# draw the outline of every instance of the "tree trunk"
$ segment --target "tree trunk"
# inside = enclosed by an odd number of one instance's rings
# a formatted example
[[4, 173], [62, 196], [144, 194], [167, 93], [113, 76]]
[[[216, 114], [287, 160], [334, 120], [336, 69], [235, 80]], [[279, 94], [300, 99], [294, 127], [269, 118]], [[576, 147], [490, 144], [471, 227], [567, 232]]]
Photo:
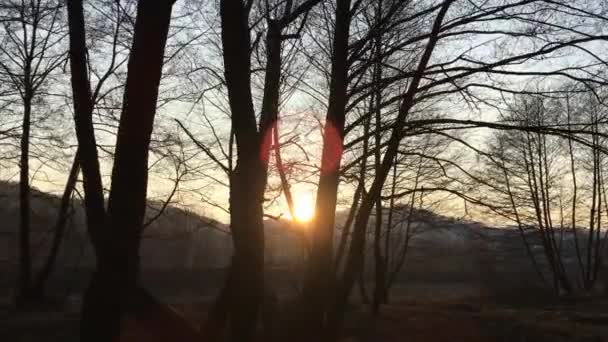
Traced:
[[24, 109], [22, 125], [22, 132], [20, 146], [21, 151], [20, 158], [19, 201], [20, 214], [19, 237], [19, 258], [20, 266], [19, 285], [17, 301], [20, 304], [28, 300], [31, 295], [31, 262], [30, 239], [30, 214], [31, 210], [30, 205], [29, 165], [29, 150], [30, 136], [31, 114], [31, 103], [32, 99], [28, 88], [24, 97]]
[[306, 330], [306, 335], [318, 338], [321, 334], [324, 323], [324, 314], [331, 295], [331, 290], [334, 284], [333, 265], [333, 243], [337, 194], [339, 182], [339, 171], [342, 157], [348, 80], [348, 51], [351, 14], [351, 0], [338, 0], [336, 6], [336, 17], [331, 74], [329, 103], [324, 130], [321, 170], [318, 186], [315, 212], [316, 216], [312, 225], [312, 248], [305, 282], [303, 290], [304, 315], [302, 323]]
[[355, 279], [363, 264], [363, 252], [365, 245], [365, 233], [369, 217], [373, 208], [374, 201], [380, 194], [384, 183], [396, 156], [403, 136], [403, 130], [408, 113], [414, 105], [414, 100], [421, 80], [435, 47], [443, 20], [453, 0], [447, 0], [441, 7], [434, 22], [432, 31], [414, 76], [410, 83], [407, 91], [404, 95], [402, 103], [395, 121], [384, 157], [368, 193], [363, 199], [355, 221], [352, 240], [343, 276], [336, 290], [334, 302], [328, 314], [326, 334], [325, 338], [329, 341], [336, 340], [342, 327], [347, 300], [350, 294]]
[[340, 272], [341, 267], [345, 251], [348, 244], [348, 239], [350, 234], [350, 230], [355, 216], [362, 193], [364, 189], [363, 181], [360, 178], [357, 188], [353, 197], [347, 218], [343, 226], [340, 234], [340, 238], [336, 250], [336, 255], [334, 261], [334, 273], [336, 274]]
[[364, 127], [363, 136], [364, 136], [361, 162], [359, 174], [359, 178], [357, 188], [354, 195], [347, 219], [343, 227], [337, 249], [334, 265], [334, 273], [338, 274], [340, 270], [347, 244], [347, 242], [355, 215], [358, 209], [359, 202], [365, 189], [365, 183], [367, 163], [367, 157], [369, 149], [369, 134], [371, 122], [369, 115], [364, 121]]
[[80, 170], [79, 161], [79, 152], [77, 151], [73, 161], [67, 181], [61, 199], [60, 205], [57, 216], [57, 220], [55, 224], [53, 239], [50, 251], [45, 263], [37, 277], [34, 287], [34, 292], [37, 296], [44, 297], [45, 286], [48, 279], [53, 271], [64, 235], [66, 223], [69, 216], [69, 210], [72, 194], [76, 186]]
[[[267, 149], [262, 146], [262, 136], [258, 131], [251, 93], [250, 70], [250, 36], [247, 10], [241, 0], [223, 0], [220, 4], [224, 68], [231, 112], [232, 126], [235, 134], [237, 149], [237, 164], [230, 177], [230, 210], [231, 228], [235, 250], [232, 263], [232, 276], [228, 281], [229, 295], [229, 316], [231, 331], [231, 340], [245, 342], [253, 340], [257, 324], [257, 319], [263, 296], [264, 281], [263, 270], [264, 257], [263, 198], [266, 180], [266, 164], [268, 160]], [[265, 141], [269, 144], [272, 137], [269, 130]], [[269, 108], [275, 105], [271, 102], [266, 104]], [[267, 121], [262, 120], [261, 125], [267, 125]]]
[[[375, 278], [374, 285], [374, 294], [372, 306], [372, 313], [377, 316], [381, 304], [384, 303], [386, 288], [386, 267], [384, 257], [382, 254], [381, 239], [383, 217], [382, 198], [381, 200], [382, 188], [375, 199], [376, 217], [374, 235], [374, 274]], [[381, 41], [382, 37], [380, 34], [376, 39], [374, 48], [377, 61], [373, 68], [373, 77], [376, 83], [373, 90], [373, 94], [370, 99], [371, 103], [370, 108], [373, 112], [375, 117], [375, 130], [374, 134], [375, 140], [374, 158], [375, 174], [381, 173], [381, 154], [382, 138], [381, 134], [382, 122], [381, 112], [382, 90], [380, 86], [382, 76], [381, 57]], [[382, 1], [379, 1], [377, 9], [377, 21], [382, 15]], [[384, 252], [388, 253], [388, 249]]]
[[128, 70], [123, 107], [119, 126], [106, 224], [98, 236], [97, 267], [84, 298], [81, 327], [81, 341], [114, 341], [120, 333], [122, 316], [133, 303], [132, 300], [138, 292], [139, 248], [142, 227], [146, 204], [148, 165], [148, 151], [156, 109], [159, 85], [162, 72], [165, 45], [169, 28], [173, 0], [156, 1], [142, 0], [138, 4], [132, 49], [128, 64]]
[[105, 222], [105, 209], [103, 189], [92, 117], [93, 106], [88, 75], [88, 69], [85, 26], [82, 0], [69, 0], [67, 4], [69, 31], [71, 82], [73, 95], [75, 128], [79, 149], [79, 161], [82, 171], [84, 194], [84, 204], [87, 221], [87, 229], [96, 253], [100, 247], [100, 243], [98, 235]]
[[[230, 306], [229, 315], [231, 331], [231, 341], [249, 341], [253, 340], [257, 324], [258, 313], [262, 303], [264, 284], [264, 242], [262, 196], [263, 192], [260, 178], [254, 179], [249, 171], [256, 169], [247, 167], [250, 163], [245, 162], [237, 166], [233, 178], [230, 200], [231, 211], [230, 215], [235, 249], [232, 266], [234, 270], [230, 290]], [[252, 162], [258, 164], [258, 172], [261, 172], [259, 162]]]
[[389, 294], [391, 287], [391, 262], [394, 258], [396, 252], [391, 244], [391, 242], [394, 224], [393, 220], [395, 209], [395, 198], [397, 179], [397, 168], [398, 160], [396, 158], [393, 164], [393, 171], [391, 185], [389, 207], [387, 218], [386, 229], [384, 241], [385, 259], [384, 258], [385, 276], [385, 288], [383, 301], [387, 305], [389, 301]]
[[372, 305], [372, 314], [377, 315], [380, 309], [380, 305], [385, 303], [386, 295], [386, 270], [385, 259], [382, 254], [381, 241], [381, 231], [383, 219], [382, 217], [383, 213], [381, 202], [378, 198], [376, 202], [376, 219], [374, 233], [374, 293]]

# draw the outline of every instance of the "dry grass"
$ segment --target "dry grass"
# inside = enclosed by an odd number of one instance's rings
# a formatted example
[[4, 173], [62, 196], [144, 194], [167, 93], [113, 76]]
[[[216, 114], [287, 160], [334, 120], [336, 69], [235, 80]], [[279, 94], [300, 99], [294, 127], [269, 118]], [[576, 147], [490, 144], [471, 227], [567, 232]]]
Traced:
[[509, 342], [540, 341], [563, 342], [567, 341], [578, 342], [608, 342], [608, 316], [595, 312], [579, 312], [570, 307], [550, 308], [534, 308], [519, 309], [480, 305], [474, 301], [451, 301], [429, 300], [422, 301], [404, 300], [385, 306], [380, 316], [374, 320], [369, 314], [360, 312], [352, 317], [345, 341], [361, 342], [374, 341], [392, 342], [397, 341], [420, 342], [455, 342], [459, 341], [478, 342]]
[[[544, 342], [608, 342], [608, 307], [608, 302], [604, 305], [594, 301], [592, 305], [570, 304], [547, 307], [543, 305], [536, 307], [509, 307], [502, 305], [479, 304], [479, 297], [459, 300], [405, 299], [396, 301], [383, 307], [380, 316], [372, 318], [365, 308], [359, 307], [349, 313], [343, 342], [393, 342], [397, 341], [418, 342]], [[0, 335], [4, 340], [13, 342], [64, 341], [76, 341], [77, 317], [57, 313], [33, 314], [24, 314], [12, 315], [0, 323]], [[208, 304], [194, 305], [175, 305], [191, 322], [200, 321], [204, 316]], [[143, 331], [136, 337], [132, 335], [124, 341], [156, 341], [162, 335], [152, 330]], [[156, 328], [162, 327], [163, 322], [156, 322]], [[141, 339], [146, 334], [147, 339]]]

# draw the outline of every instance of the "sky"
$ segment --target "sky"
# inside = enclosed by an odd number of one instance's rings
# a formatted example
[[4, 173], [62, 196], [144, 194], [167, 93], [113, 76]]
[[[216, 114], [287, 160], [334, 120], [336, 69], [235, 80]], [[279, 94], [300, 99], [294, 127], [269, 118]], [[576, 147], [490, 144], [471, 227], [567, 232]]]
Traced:
[[[221, 60], [219, 52], [212, 43], [217, 43], [217, 16], [213, 8], [207, 7], [191, 18], [181, 18], [179, 23], [195, 27], [202, 37], [195, 45], [179, 54], [172, 65], [165, 67], [167, 76], [163, 81], [161, 96], [181, 96], [182, 100], [169, 102], [160, 107], [157, 117], [156, 135], [159, 139], [177, 135], [185, 142], [189, 143], [187, 137], [179, 131], [174, 119], [178, 119], [186, 123], [196, 137], [210, 146], [214, 153], [221, 156], [221, 148], [211, 133], [217, 134], [225, 142], [229, 133], [229, 119], [226, 112], [225, 90], [214, 88], [218, 81], [200, 68], [211, 67], [221, 73]], [[296, 91], [283, 103], [281, 111], [281, 127], [282, 141], [294, 141], [282, 149], [283, 159], [297, 171], [290, 174], [292, 189], [297, 198], [305, 198], [306, 203], [314, 201], [317, 177], [314, 169], [318, 166], [321, 144], [320, 130], [325, 112], [325, 105], [311, 95], [313, 90], [322, 89], [321, 93], [326, 92], [327, 86], [322, 78], [311, 69], [306, 81], [310, 84]], [[184, 152], [186, 156], [197, 158], [191, 167], [193, 174], [185, 177], [174, 200], [200, 213], [226, 222], [228, 197], [227, 180], [224, 174], [195, 148], [188, 146], [185, 151], [171, 150], [175, 153]], [[497, 53], [501, 43], [495, 36], [486, 35], [482, 38], [465, 39], [439, 46], [433, 58], [432, 63], [445, 61], [466, 51], [468, 55], [485, 61], [500, 57]], [[469, 106], [457, 95], [433, 104], [433, 109], [450, 117], [492, 121], [498, 117], [498, 112], [495, 108], [482, 104], [477, 108]], [[69, 162], [68, 157], [58, 165], [47, 161], [32, 161], [33, 185], [43, 190], [57, 193], [61, 192]], [[172, 188], [175, 175], [174, 166], [165, 155], [158, 164], [159, 154], [151, 154], [150, 163], [154, 168], [149, 179], [149, 198], [163, 201]], [[526, 70], [544, 71], [580, 62], [584, 55], [579, 51], [571, 50], [572, 55], [550, 60], [540, 60], [512, 67], [511, 70]], [[532, 84], [530, 77], [505, 77], [493, 76], [492, 80], [520, 89], [528, 87]], [[272, 215], [288, 215], [283, 196], [270, 197], [268, 212]], [[480, 147], [493, 132], [484, 128], [467, 133], [466, 140]], [[509, 49], [499, 50], [506, 54], [515, 53], [535, 46], [523, 38], [510, 42]], [[192, 35], [176, 32], [168, 48], [168, 55], [177, 50], [180, 43], [188, 40]], [[462, 202], [447, 200], [445, 214], [462, 215]], [[352, 186], [346, 185], [341, 190], [341, 209], [347, 208], [353, 190]], [[0, 168], [0, 179], [16, 180], [16, 167]], [[475, 89], [478, 95], [494, 100], [498, 99], [496, 92], [485, 89]], [[114, 137], [100, 130], [98, 138], [105, 145], [112, 146]], [[107, 177], [111, 170], [111, 162], [104, 158], [102, 164], [106, 187], [110, 184]], [[176, 66], [197, 70], [179, 79], [175, 73]], [[605, 55], [604, 47], [598, 43], [584, 45], [589, 49], [601, 55]], [[306, 70], [306, 61], [301, 59], [291, 62], [297, 71]], [[107, 60], [102, 56], [94, 59], [102, 71], [107, 65]], [[272, 173], [268, 187], [276, 189], [278, 183], [276, 173]], [[261, 76], [252, 78], [254, 86], [260, 87], [262, 80]], [[204, 94], [193, 107], [192, 102], [196, 94]], [[557, 82], [553, 79], [545, 79], [544, 84], [551, 85]], [[59, 88], [66, 94], [70, 91], [66, 84]], [[176, 9], [176, 13], [186, 10], [185, 6]], [[74, 137], [68, 133], [66, 138], [74, 142]], [[353, 158], [353, 154], [346, 153], [345, 159]], [[115, 127], [98, 126], [112, 131]], [[116, 91], [115, 98], [120, 99], [120, 91]], [[71, 124], [68, 115], [64, 125]], [[467, 163], [474, 164], [476, 159], [470, 159]], [[112, 111], [113, 116], [119, 115], [118, 111]], [[98, 49], [103, 49], [103, 43], [99, 43]], [[255, 101], [259, 107], [259, 95]], [[489, 76], [479, 78], [487, 81]], [[606, 32], [605, 26], [599, 31]]]

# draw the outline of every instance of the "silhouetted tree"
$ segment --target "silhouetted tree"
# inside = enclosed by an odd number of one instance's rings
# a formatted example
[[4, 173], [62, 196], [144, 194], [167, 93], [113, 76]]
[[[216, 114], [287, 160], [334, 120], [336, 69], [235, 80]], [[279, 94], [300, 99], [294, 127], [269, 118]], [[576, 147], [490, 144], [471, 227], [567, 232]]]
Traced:
[[[524, 227], [533, 227], [542, 247], [544, 259], [547, 265], [552, 287], [556, 294], [592, 290], [602, 258], [601, 251], [603, 240], [601, 222], [605, 212], [603, 182], [604, 130], [601, 123], [605, 114], [602, 97], [588, 92], [579, 93], [574, 89], [568, 89], [565, 93], [546, 99], [532, 95], [520, 95], [509, 106], [510, 110], [504, 114], [504, 120], [518, 122], [524, 126], [566, 126], [568, 130], [557, 136], [548, 136], [539, 132], [502, 132], [489, 139], [489, 153], [487, 157], [487, 178], [498, 187], [492, 191], [497, 203], [508, 202], [499, 213], [517, 223], [529, 255], [541, 279], [544, 279], [543, 270], [539, 268], [536, 257], [530, 249], [529, 234], [524, 234]], [[572, 130], [578, 126], [589, 126], [590, 138], [577, 136]], [[574, 254], [575, 265], [568, 265], [567, 260]], [[590, 208], [587, 216], [581, 208]], [[577, 277], [573, 277], [572, 269], [577, 269]], [[569, 164], [569, 168], [561, 167], [565, 163]], [[584, 218], [588, 219], [587, 224], [582, 223]], [[572, 205], [567, 209], [566, 202]]]
[[32, 280], [32, 260], [30, 244], [30, 217], [31, 213], [30, 198], [30, 150], [32, 125], [42, 119], [40, 111], [45, 110], [44, 115], [48, 115], [48, 109], [43, 109], [47, 100], [43, 95], [49, 91], [49, 86], [59, 68], [65, 62], [65, 51], [62, 46], [62, 39], [65, 35], [61, 22], [61, 1], [36, 0], [27, 2], [11, 2], [2, 8], [2, 17], [13, 18], [2, 22], [2, 43], [0, 49], [0, 74], [4, 82], [10, 83], [20, 103], [22, 115], [19, 160], [19, 196], [20, 218], [19, 229], [20, 273], [19, 277], [18, 302], [26, 301], [34, 296]]
[[159, 2], [142, 1], [138, 3], [132, 47], [129, 59], [127, 78], [115, 152], [110, 194], [107, 213], [105, 209], [92, 117], [93, 103], [90, 83], [88, 78], [84, 16], [82, 1], [68, 1], [68, 14], [70, 30], [70, 60], [74, 98], [76, 129], [81, 155], [80, 161], [83, 171], [88, 229], [96, 253], [97, 263], [96, 269], [84, 299], [81, 326], [81, 339], [89, 341], [113, 341], [120, 333], [121, 319], [131, 306], [138, 293], [139, 247], [146, 205], [149, 144], [153, 126], [164, 57], [165, 45], [169, 29], [173, 0]]
[[306, 1], [294, 7], [291, 1], [285, 3], [282, 11], [266, 8], [264, 14], [267, 23], [266, 40], [266, 56], [264, 88], [260, 119], [258, 124], [254, 107], [251, 84], [251, 43], [249, 21], [249, 15], [253, 2], [245, 4], [239, 0], [223, 0], [220, 4], [222, 51], [224, 63], [224, 73], [230, 109], [231, 123], [236, 145], [236, 167], [230, 172], [230, 223], [234, 244], [234, 254], [226, 290], [222, 291], [230, 298], [228, 317], [231, 323], [231, 340], [236, 341], [249, 341], [253, 338], [264, 291], [264, 244], [263, 203], [267, 179], [268, 165], [273, 135], [273, 125], [277, 124], [280, 97], [282, 44], [284, 40], [289, 38], [286, 32], [289, 26], [319, 1]]

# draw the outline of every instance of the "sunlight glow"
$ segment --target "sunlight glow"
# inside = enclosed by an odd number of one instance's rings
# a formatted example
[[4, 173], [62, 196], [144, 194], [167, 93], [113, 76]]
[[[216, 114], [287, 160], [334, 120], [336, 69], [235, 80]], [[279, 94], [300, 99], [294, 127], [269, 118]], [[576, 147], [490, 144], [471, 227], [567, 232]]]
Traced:
[[296, 194], [294, 197], [294, 210], [295, 220], [299, 222], [309, 222], [313, 218], [314, 214], [314, 202], [311, 193], [307, 192]]

